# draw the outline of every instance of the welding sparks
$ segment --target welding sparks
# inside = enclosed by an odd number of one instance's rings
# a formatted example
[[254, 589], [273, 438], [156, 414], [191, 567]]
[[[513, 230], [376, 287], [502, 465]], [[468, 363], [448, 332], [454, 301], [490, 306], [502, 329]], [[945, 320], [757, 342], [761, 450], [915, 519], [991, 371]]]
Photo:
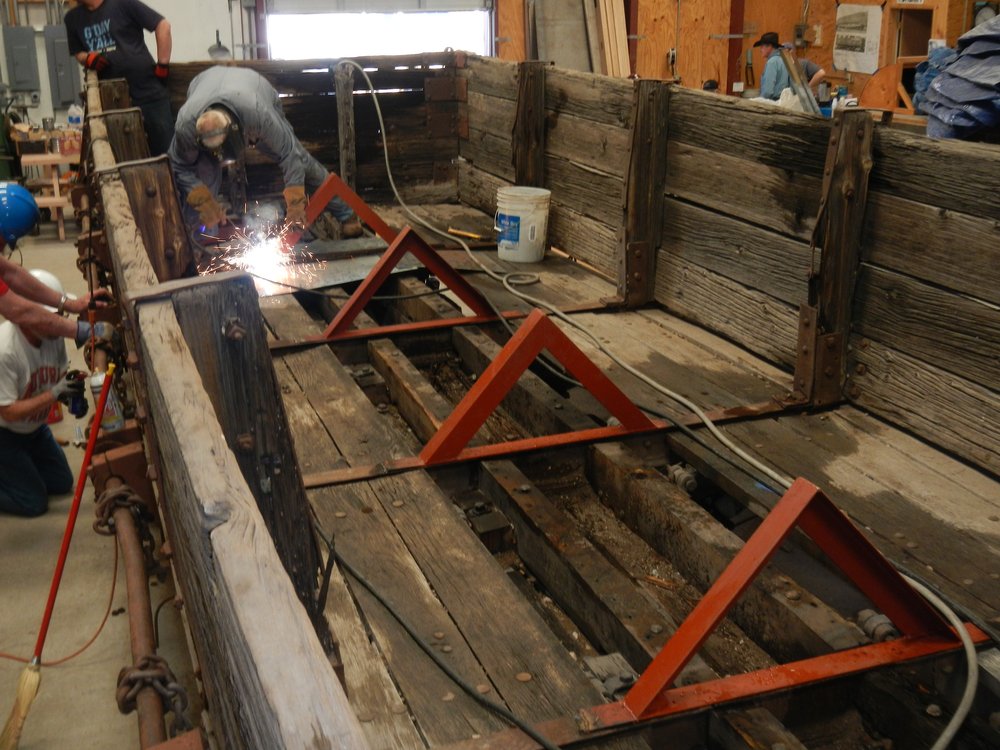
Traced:
[[287, 283], [293, 286], [308, 286], [325, 264], [308, 251], [289, 246], [288, 239], [291, 228], [286, 222], [256, 221], [251, 228], [233, 227], [233, 234], [227, 238], [208, 237], [219, 244], [205, 249], [208, 256], [199, 266], [199, 274], [204, 275], [232, 270], [242, 270], [260, 279], [278, 284]]

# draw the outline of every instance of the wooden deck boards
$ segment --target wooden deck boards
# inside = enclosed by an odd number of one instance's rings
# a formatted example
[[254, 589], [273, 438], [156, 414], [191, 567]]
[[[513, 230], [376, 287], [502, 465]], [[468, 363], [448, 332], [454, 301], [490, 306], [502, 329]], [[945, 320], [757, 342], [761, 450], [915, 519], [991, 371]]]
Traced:
[[[335, 535], [337, 549], [384, 593], [429, 642], [438, 644], [444, 656], [466, 680], [503, 701], [516, 714], [532, 722], [567, 714], [602, 700], [598, 692], [459, 516], [450, 501], [422, 471], [310, 493], [322, 526]], [[281, 381], [293, 394], [297, 387], [312, 406], [312, 413], [302, 405], [302, 394], [289, 401], [290, 421], [303, 462], [313, 469], [362, 464], [417, 450], [417, 443], [386, 423], [394, 414], [378, 412], [329, 350], [317, 349], [283, 356]], [[352, 583], [351, 588], [374, 634], [380, 650], [431, 746], [483, 734], [502, 726], [497, 718], [469, 700], [399, 633], [377, 603]], [[270, 327], [280, 337], [296, 337], [315, 332], [317, 326], [292, 299], [275, 298], [262, 303]]]

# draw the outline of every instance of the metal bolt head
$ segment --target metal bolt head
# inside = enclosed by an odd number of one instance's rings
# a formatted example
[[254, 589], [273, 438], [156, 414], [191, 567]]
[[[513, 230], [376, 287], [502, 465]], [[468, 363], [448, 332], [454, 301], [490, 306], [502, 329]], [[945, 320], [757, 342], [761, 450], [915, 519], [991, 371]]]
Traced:
[[252, 433], [242, 433], [237, 436], [236, 440], [237, 448], [241, 451], [246, 452], [253, 451], [255, 444], [255, 440]]
[[236, 341], [242, 341], [246, 335], [246, 329], [238, 318], [230, 318], [225, 323], [223, 329], [224, 334], [228, 339]]

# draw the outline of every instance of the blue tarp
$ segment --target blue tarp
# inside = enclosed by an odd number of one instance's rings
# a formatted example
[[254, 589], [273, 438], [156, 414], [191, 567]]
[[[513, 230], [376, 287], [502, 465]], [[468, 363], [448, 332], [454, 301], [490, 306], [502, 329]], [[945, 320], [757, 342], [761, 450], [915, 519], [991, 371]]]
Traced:
[[917, 67], [914, 102], [918, 110], [928, 116], [927, 134], [932, 137], [970, 139], [991, 138], [1000, 135], [1000, 15], [971, 30], [959, 38], [956, 50], [933, 50], [927, 62]]

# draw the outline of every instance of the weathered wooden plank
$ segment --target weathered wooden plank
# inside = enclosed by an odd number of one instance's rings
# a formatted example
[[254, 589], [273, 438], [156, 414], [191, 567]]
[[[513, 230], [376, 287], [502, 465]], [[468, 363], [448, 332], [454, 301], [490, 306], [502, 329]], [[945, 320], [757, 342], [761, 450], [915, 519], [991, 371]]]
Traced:
[[724, 215], [667, 197], [664, 202], [662, 249], [678, 260], [698, 265], [749, 288], [761, 291], [792, 306], [806, 300], [807, 282], [810, 269], [810, 252], [807, 244]]
[[[705, 589], [712, 584], [743, 544], [738, 537], [718, 524], [709, 514], [690, 500], [674, 485], [620, 445], [601, 445], [590, 448], [588, 469], [595, 483], [605, 489], [607, 500], [650, 545], [673, 562], [688, 580]], [[861, 632], [787, 577], [765, 568], [729, 614], [741, 627], [781, 662], [860, 644], [865, 640]], [[790, 590], [798, 592], [800, 597], [786, 596]]]
[[[187, 618], [199, 647], [199, 656], [218, 730], [227, 746], [242, 748], [304, 747], [319, 741], [328, 747], [354, 748], [368, 745], [276, 553], [253, 498], [215, 420], [206, 418], [213, 411], [169, 301], [142, 304], [137, 312], [141, 356], [162, 463], [160, 469], [173, 526], [182, 536], [171, 544], [188, 574], [184, 581], [185, 602], [195, 616]], [[288, 684], [310, 685], [307, 691], [288, 691]]]
[[470, 125], [469, 139], [460, 141], [460, 155], [477, 168], [513, 183], [515, 178], [509, 137], [503, 138], [484, 131], [477, 130]]
[[550, 109], [597, 122], [629, 129], [633, 120], [633, 85], [631, 81], [556, 68], [552, 68], [546, 78], [546, 106]]
[[[229, 446], [253, 495], [285, 569], [291, 579], [299, 599], [317, 625], [320, 621], [316, 603], [319, 556], [313, 541], [308, 504], [292, 446], [287, 419], [281, 404], [252, 278], [246, 275], [178, 291], [172, 295], [175, 313], [204, 386], [209, 395]], [[206, 325], [206, 321], [218, 321], [218, 325]], [[330, 648], [329, 632], [324, 634]]]
[[623, 188], [624, 220], [622, 243], [619, 249], [618, 293], [630, 308], [651, 302], [654, 295], [656, 255], [662, 234], [663, 196], [666, 174], [667, 127], [668, 117], [668, 89], [656, 82], [640, 81], [635, 84], [635, 116], [629, 151], [628, 167]]
[[545, 174], [545, 142], [546, 138], [545, 115], [545, 80], [547, 64], [537, 61], [519, 63], [518, 69], [518, 89], [515, 119], [511, 134], [511, 144], [516, 183], [523, 186], [540, 187], [544, 184]]
[[488, 95], [471, 89], [468, 96], [468, 120], [470, 130], [484, 131], [501, 138], [509, 138], [514, 126], [516, 111], [516, 104], [513, 100]]
[[725, 144], [718, 144], [713, 150], [670, 139], [667, 152], [667, 194], [755, 224], [772, 231], [806, 240], [811, 237], [819, 204], [821, 185], [818, 178], [783, 168], [768, 166], [721, 151]]
[[774, 106], [677, 87], [672, 87], [670, 139], [711, 150], [725, 149], [731, 155], [772, 167], [817, 178], [822, 176], [831, 121], [817, 116], [785, 111]]
[[[726, 426], [727, 433], [746, 449], [751, 449], [771, 465], [791, 476], [807, 476], [826, 489], [838, 507], [852, 518], [884, 555], [929, 581], [949, 599], [993, 624], [999, 624], [1000, 580], [992, 577], [999, 560], [988, 539], [951, 524], [940, 510], [930, 511], [922, 508], [905, 494], [897, 493], [881, 480], [884, 465], [891, 459], [884, 452], [860, 453], [854, 429], [843, 430], [822, 415], [799, 414], [783, 418], [774, 423], [750, 422]], [[977, 506], [968, 502], [965, 513]], [[912, 481], [916, 482], [920, 472], [914, 471]]]
[[880, 192], [870, 192], [869, 197], [862, 258], [866, 262], [906, 274], [942, 287], [1000, 305], [1000, 284], [996, 283], [995, 270], [1000, 267], [1000, 223], [990, 219], [939, 207]]
[[852, 375], [849, 382], [849, 392], [852, 402], [916, 433], [996, 475], [1000, 475], [1000, 443], [995, 436], [1000, 435], [1000, 396], [994, 391], [891, 348], [879, 342], [855, 336], [852, 340]]
[[459, 71], [459, 75], [468, 79], [469, 83], [469, 93], [476, 92], [515, 101], [517, 92], [517, 64], [491, 57], [485, 57], [477, 55], [468, 55], [467, 60], [467, 67], [463, 70]]
[[996, 392], [1000, 390], [1000, 307], [968, 296], [951, 293], [901, 274], [864, 264], [859, 280], [854, 330], [867, 337], [880, 341], [886, 346]]
[[545, 186], [553, 191], [553, 196], [562, 205], [611, 227], [622, 227], [624, 216], [622, 179], [565, 159], [549, 157], [546, 164]]
[[356, 151], [354, 107], [354, 68], [346, 64], [342, 64], [337, 67], [335, 74], [335, 82], [337, 113], [337, 130], [339, 149], [339, 175], [343, 181], [353, 189], [356, 185], [357, 156]]
[[121, 110], [106, 110], [101, 113], [95, 113], [89, 120], [100, 118], [107, 129], [107, 135], [117, 162], [129, 161], [150, 158], [149, 145], [143, 125], [141, 110], [137, 107]]
[[624, 177], [628, 163], [629, 131], [622, 127], [588, 120], [563, 111], [549, 109], [546, 149], [549, 155], [571, 160], [618, 177]]
[[[367, 483], [414, 559], [489, 676], [494, 687], [514, 712], [531, 720], [566, 714], [600, 696], [574, 663], [467, 526], [455, 514], [453, 507], [425, 474], [417, 472]], [[340, 366], [329, 366], [323, 374], [324, 380], [339, 393], [335, 403], [313, 404], [350, 465], [382, 460], [389, 454], [416, 450], [414, 443], [401, 439], [360, 392]], [[533, 677], [525, 683], [515, 677], [524, 671]], [[447, 556], [440, 555], [443, 548], [450, 552]], [[479, 582], [470, 587], [469, 579]]]
[[994, 145], [948, 140], [937, 140], [891, 128], [878, 128], [875, 139], [875, 166], [872, 173], [872, 189], [934, 206], [995, 220], [1000, 219], [1000, 205], [994, 198], [1000, 191], [1000, 149]]
[[[419, 690], [415, 700], [405, 704], [376, 645], [372, 640], [346, 581], [339, 570], [334, 569], [331, 574], [324, 613], [338, 639], [344, 667], [345, 690], [355, 715], [365, 718], [361, 726], [371, 746], [378, 748], [412, 748], [426, 745], [410, 717], [410, 710], [420, 719], [427, 720], [421, 697], [426, 693], [431, 706], [436, 710], [442, 703], [437, 697], [442, 688], [435, 690], [431, 680], [425, 679], [426, 690]], [[313, 470], [322, 470], [344, 465], [340, 455], [331, 445], [329, 437], [287, 363], [275, 360], [275, 367], [296, 448], [299, 466]], [[308, 492], [318, 513], [326, 517], [337, 494], [327, 488]], [[390, 650], [398, 656], [400, 650], [412, 649], [416, 661], [417, 649], [407, 634], [401, 634]], [[450, 708], [443, 720], [446, 725], [462, 711], [462, 705]], [[431, 737], [440, 723], [431, 720]], [[308, 360], [303, 357], [302, 366], [308, 366]], [[427, 664], [427, 675], [432, 668]]]
[[787, 366], [794, 364], [798, 322], [798, 316], [791, 306], [769, 295], [745, 287], [698, 265], [687, 262], [666, 251], [661, 251], [657, 263], [656, 299], [673, 312], [734, 340], [767, 360]]
[[167, 157], [163, 156], [159, 161], [120, 167], [118, 173], [126, 191], [146, 250], [157, 277], [161, 282], [194, 274], [193, 257], [187, 232], [176, 195], [170, 166]]

